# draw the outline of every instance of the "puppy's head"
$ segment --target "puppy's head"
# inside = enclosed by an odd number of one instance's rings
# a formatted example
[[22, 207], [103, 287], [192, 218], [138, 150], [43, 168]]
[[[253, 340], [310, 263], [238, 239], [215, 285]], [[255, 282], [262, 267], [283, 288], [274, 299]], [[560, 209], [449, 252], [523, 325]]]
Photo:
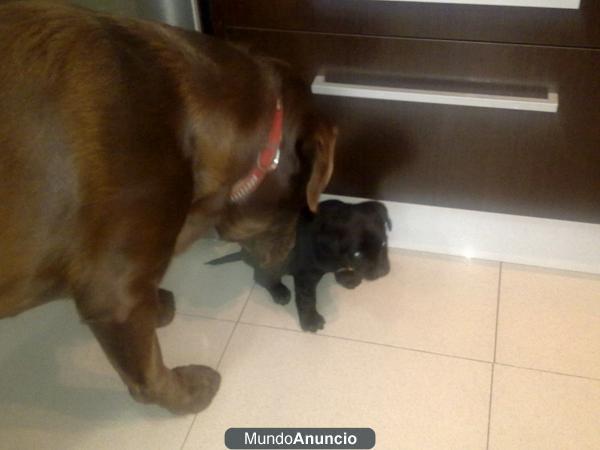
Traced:
[[335, 200], [321, 202], [315, 222], [315, 240], [317, 259], [330, 270], [347, 272], [353, 274], [346, 279], [355, 281], [361, 279], [374, 280], [387, 274], [390, 269], [387, 247], [387, 230], [391, 230], [391, 223], [385, 206], [381, 202], [370, 201], [357, 204], [349, 204]]

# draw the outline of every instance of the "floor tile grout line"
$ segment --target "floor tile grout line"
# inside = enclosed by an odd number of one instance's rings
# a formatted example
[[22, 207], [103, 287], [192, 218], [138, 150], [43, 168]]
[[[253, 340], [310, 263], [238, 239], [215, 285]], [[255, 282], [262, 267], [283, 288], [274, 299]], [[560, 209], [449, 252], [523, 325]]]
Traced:
[[302, 335], [306, 335], [317, 338], [321, 337], [345, 341], [385, 347], [407, 351], [432, 355], [475, 362], [487, 364], [492, 364], [491, 361], [467, 357], [424, 350], [371, 341], [364, 340], [340, 336], [330, 335], [322, 333], [309, 333], [299, 330], [295, 330], [287, 328], [269, 325], [240, 321], [240, 324], [258, 327], [290, 332]]
[[363, 340], [339, 336], [329, 335], [321, 333], [310, 334], [300, 330], [295, 330], [288, 328], [242, 321], [238, 324], [262, 328], [265, 328], [294, 333], [301, 335], [305, 334], [317, 338], [321, 337], [365, 344], [385, 347], [412, 352], [444, 357], [454, 359], [469, 361], [491, 365], [495, 365], [538, 372], [583, 379], [594, 381], [600, 381], [600, 378], [589, 377], [580, 375], [558, 372], [542, 369], [513, 365], [505, 363], [484, 360], [462, 356], [442, 353], [384, 343]]
[[191, 434], [191, 430], [192, 430], [195, 423], [197, 417], [199, 413], [196, 413], [193, 418], [191, 423], [188, 429], [184, 439], [180, 447], [180, 450], [183, 450], [190, 434]]
[[254, 283], [247, 296], [244, 302], [244, 304], [239, 314], [238, 315], [237, 319], [233, 319], [213, 317], [202, 314], [193, 313], [187, 312], [181, 312], [177, 311], [177, 314], [188, 317], [194, 317], [225, 322], [234, 323], [239, 322], [245, 310], [247, 305], [257, 283]]
[[237, 328], [239, 323], [236, 322], [233, 327], [228, 339], [216, 365], [216, 369], [219, 369], [220, 366], [225, 354], [228, 349], [233, 336]]
[[236, 321], [236, 324], [239, 323], [242, 317], [253, 293], [257, 285], [256, 282], [254, 282], [251, 289], [250, 290], [247, 297], [242, 309], [241, 310]]
[[581, 375], [570, 373], [559, 372], [545, 369], [533, 368], [521, 366], [514, 365], [506, 363], [496, 362], [495, 365], [499, 366], [512, 368], [516, 369], [532, 371], [560, 376], [581, 379], [596, 382], [600, 382], [600, 378], [593, 377]]
[[492, 410], [493, 392], [494, 381], [495, 367], [495, 363], [492, 363], [491, 367], [490, 388], [489, 405], [488, 414], [487, 435], [486, 446], [486, 450], [489, 450], [490, 443], [491, 421]]
[[499, 317], [501, 294], [502, 282], [503, 262], [499, 261], [499, 265], [498, 278], [497, 297], [495, 329], [493, 359], [491, 367], [490, 387], [489, 404], [488, 415], [487, 432], [486, 449], [489, 450], [490, 443], [493, 397], [494, 377], [495, 371], [498, 337], [498, 331]]
[[495, 325], [494, 346], [493, 359], [493, 363], [495, 363], [497, 354], [498, 338], [499, 320], [500, 306], [501, 298], [502, 280], [503, 268], [503, 264], [504, 263], [500, 262], [499, 269], [498, 282], [497, 293], [496, 318]]
[[[233, 322], [233, 326], [227, 341], [217, 363], [214, 369], [218, 370], [220, 366], [225, 354], [229, 347], [231, 341], [239, 323], [239, 318], [237, 322]], [[183, 450], [195, 423], [197, 417], [199, 413], [196, 413], [189, 427], [185, 437], [180, 447], [180, 450]]]
[[223, 318], [212, 317], [205, 315], [192, 313], [178, 312], [175, 314], [182, 316], [193, 318], [197, 318], [216, 321], [224, 322], [229, 323], [236, 323], [237, 321], [238, 320]]
[[[243, 307], [236, 321], [228, 320], [222, 320], [231, 323], [233, 323], [233, 327], [231, 332], [226, 343], [217, 363], [214, 369], [218, 370], [220, 366], [225, 354], [228, 349], [234, 334], [237, 328], [244, 311], [254, 290], [256, 283], [254, 283], [247, 297]], [[198, 417], [198, 412], [194, 417], [189, 427], [185, 437], [180, 447], [180, 450], [183, 450], [191, 433], [197, 417]], [[216, 320], [220, 320], [222, 319], [213, 319]]]

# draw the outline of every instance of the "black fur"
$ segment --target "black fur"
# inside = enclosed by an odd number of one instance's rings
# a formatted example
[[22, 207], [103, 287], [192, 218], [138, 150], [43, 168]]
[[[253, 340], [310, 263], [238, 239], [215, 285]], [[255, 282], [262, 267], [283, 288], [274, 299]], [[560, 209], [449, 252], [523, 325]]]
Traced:
[[283, 270], [277, 274], [262, 272], [250, 259], [248, 255], [242, 252], [231, 254], [208, 262], [208, 264], [215, 265], [238, 260], [244, 260], [255, 268], [254, 276], [256, 281], [268, 290], [276, 303], [287, 304], [291, 297], [290, 291], [281, 281], [281, 276], [289, 273], [294, 279], [295, 299], [302, 330], [314, 332], [323, 328], [325, 321], [316, 308], [316, 286], [324, 274], [333, 272], [338, 283], [347, 288], [352, 289], [359, 285], [363, 279], [373, 280], [387, 274], [390, 268], [387, 250], [387, 240], [386, 227], [391, 230], [391, 223], [386, 208], [382, 203], [371, 201], [354, 204], [349, 204], [334, 199], [319, 203], [318, 214], [313, 214], [306, 208], [300, 217], [297, 227], [296, 243]]

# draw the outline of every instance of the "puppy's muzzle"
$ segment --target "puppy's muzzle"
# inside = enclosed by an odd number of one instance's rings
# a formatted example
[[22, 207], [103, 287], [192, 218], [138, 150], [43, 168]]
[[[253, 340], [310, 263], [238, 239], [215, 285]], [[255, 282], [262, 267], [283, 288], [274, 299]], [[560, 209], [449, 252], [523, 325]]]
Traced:
[[386, 257], [381, 260], [370, 270], [365, 273], [365, 278], [370, 281], [380, 278], [386, 275], [390, 272], [390, 268], [389, 259]]

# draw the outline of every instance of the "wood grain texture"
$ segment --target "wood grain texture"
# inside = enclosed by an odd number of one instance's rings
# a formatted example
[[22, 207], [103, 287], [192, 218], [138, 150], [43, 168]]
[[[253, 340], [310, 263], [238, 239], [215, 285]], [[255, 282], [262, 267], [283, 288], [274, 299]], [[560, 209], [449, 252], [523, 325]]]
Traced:
[[219, 20], [227, 26], [350, 34], [477, 41], [600, 48], [600, 3], [596, 0], [582, 0], [580, 9], [574, 10], [473, 5], [467, 5], [359, 0], [244, 0], [210, 0], [219, 11]]

